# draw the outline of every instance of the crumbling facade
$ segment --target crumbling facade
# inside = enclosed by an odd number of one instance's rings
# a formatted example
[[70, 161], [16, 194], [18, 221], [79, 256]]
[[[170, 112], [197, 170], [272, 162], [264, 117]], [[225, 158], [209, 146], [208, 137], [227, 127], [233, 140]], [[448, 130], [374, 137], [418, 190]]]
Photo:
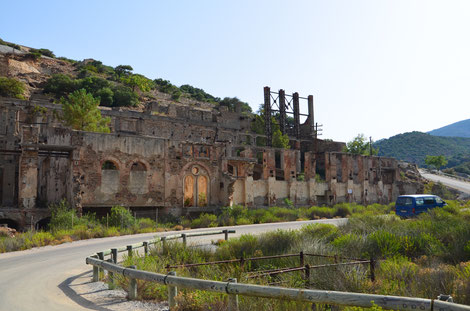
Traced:
[[308, 98], [309, 114], [301, 125], [298, 104], [294, 94], [295, 112], [294, 125], [282, 125], [282, 131], [290, 136], [292, 149], [284, 149], [256, 146], [260, 138], [269, 140], [271, 133], [267, 128], [267, 136], [251, 132], [251, 117], [242, 114], [240, 110], [230, 111], [225, 107], [214, 109], [208, 105], [188, 106], [176, 104], [154, 103], [144, 112], [103, 109], [102, 114], [112, 118], [110, 134], [75, 131], [66, 128], [55, 118], [61, 107], [43, 99], [24, 101], [0, 97], [0, 222], [21, 229], [39, 225], [49, 217], [47, 206], [64, 198], [80, 211], [93, 211], [100, 215], [114, 205], [124, 205], [137, 212], [186, 214], [191, 212], [212, 211], [222, 206], [241, 204], [251, 207], [283, 205], [287, 198], [296, 205], [331, 205], [338, 202], [389, 203], [402, 193], [415, 193], [418, 185], [402, 181], [396, 160], [389, 158], [360, 156], [341, 153], [343, 143], [317, 140], [313, 117], [313, 98]]

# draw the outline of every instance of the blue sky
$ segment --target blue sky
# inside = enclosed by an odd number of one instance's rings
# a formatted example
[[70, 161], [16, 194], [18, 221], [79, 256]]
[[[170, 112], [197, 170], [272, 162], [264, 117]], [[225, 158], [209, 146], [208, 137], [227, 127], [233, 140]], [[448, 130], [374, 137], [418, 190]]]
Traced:
[[299, 92], [301, 96], [314, 95], [316, 120], [323, 125], [323, 137], [348, 142], [360, 132], [376, 140], [412, 130], [427, 131], [470, 117], [470, 1], [442, 0], [409, 0], [239, 1], [95, 1], [3, 1], [0, 23], [0, 39], [38, 48], [50, 48], [56, 55], [76, 59], [94, 58], [108, 65], [130, 64], [136, 72], [151, 78], [164, 78], [177, 85], [190, 84], [218, 97], [235, 96], [249, 103], [256, 110], [263, 100], [263, 86], [270, 86], [272, 90], [284, 89], [288, 93]]

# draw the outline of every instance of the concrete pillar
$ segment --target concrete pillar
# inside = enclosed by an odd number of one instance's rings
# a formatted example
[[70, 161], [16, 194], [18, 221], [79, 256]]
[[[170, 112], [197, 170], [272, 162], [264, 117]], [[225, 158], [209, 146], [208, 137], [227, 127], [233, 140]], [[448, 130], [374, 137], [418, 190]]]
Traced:
[[268, 206], [272, 206], [276, 204], [276, 200], [277, 198], [276, 193], [274, 187], [274, 185], [276, 181], [275, 177], [268, 177], [268, 181], [267, 183], [268, 187], [267, 191], [268, 197]]
[[309, 129], [310, 135], [314, 135], [315, 128], [314, 115], [314, 102], [313, 97], [314, 96], [310, 95], [308, 97], [308, 107]]
[[253, 177], [251, 176], [247, 176], [249, 177], [246, 177], [244, 185], [245, 187], [245, 196], [244, 201], [246, 206], [253, 206], [254, 202], [254, 195], [253, 188], [254, 190], [253, 181]]
[[37, 127], [29, 126], [22, 126], [22, 152], [19, 161], [19, 174], [18, 197], [18, 205], [20, 209], [32, 209], [36, 207], [36, 202], [38, 190], [37, 188], [38, 180], [38, 150], [35, 146], [38, 142], [38, 136], [39, 132]]

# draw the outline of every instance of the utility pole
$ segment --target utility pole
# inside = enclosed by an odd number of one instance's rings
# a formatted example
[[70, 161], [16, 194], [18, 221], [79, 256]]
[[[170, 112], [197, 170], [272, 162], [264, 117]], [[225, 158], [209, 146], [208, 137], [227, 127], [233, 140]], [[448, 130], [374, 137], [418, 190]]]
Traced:
[[370, 156], [374, 155], [372, 153], [372, 139], [370, 135], [369, 140], [370, 138], [369, 142]]

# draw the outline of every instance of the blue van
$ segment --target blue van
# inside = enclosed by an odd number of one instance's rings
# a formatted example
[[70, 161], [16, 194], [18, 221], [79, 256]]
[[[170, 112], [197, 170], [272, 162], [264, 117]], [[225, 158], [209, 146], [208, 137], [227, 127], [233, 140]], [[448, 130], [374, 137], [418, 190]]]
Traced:
[[406, 218], [413, 217], [419, 214], [427, 211], [436, 207], [442, 207], [447, 205], [440, 197], [433, 195], [418, 194], [416, 195], [403, 195], [398, 197], [395, 205], [395, 209], [396, 215]]

